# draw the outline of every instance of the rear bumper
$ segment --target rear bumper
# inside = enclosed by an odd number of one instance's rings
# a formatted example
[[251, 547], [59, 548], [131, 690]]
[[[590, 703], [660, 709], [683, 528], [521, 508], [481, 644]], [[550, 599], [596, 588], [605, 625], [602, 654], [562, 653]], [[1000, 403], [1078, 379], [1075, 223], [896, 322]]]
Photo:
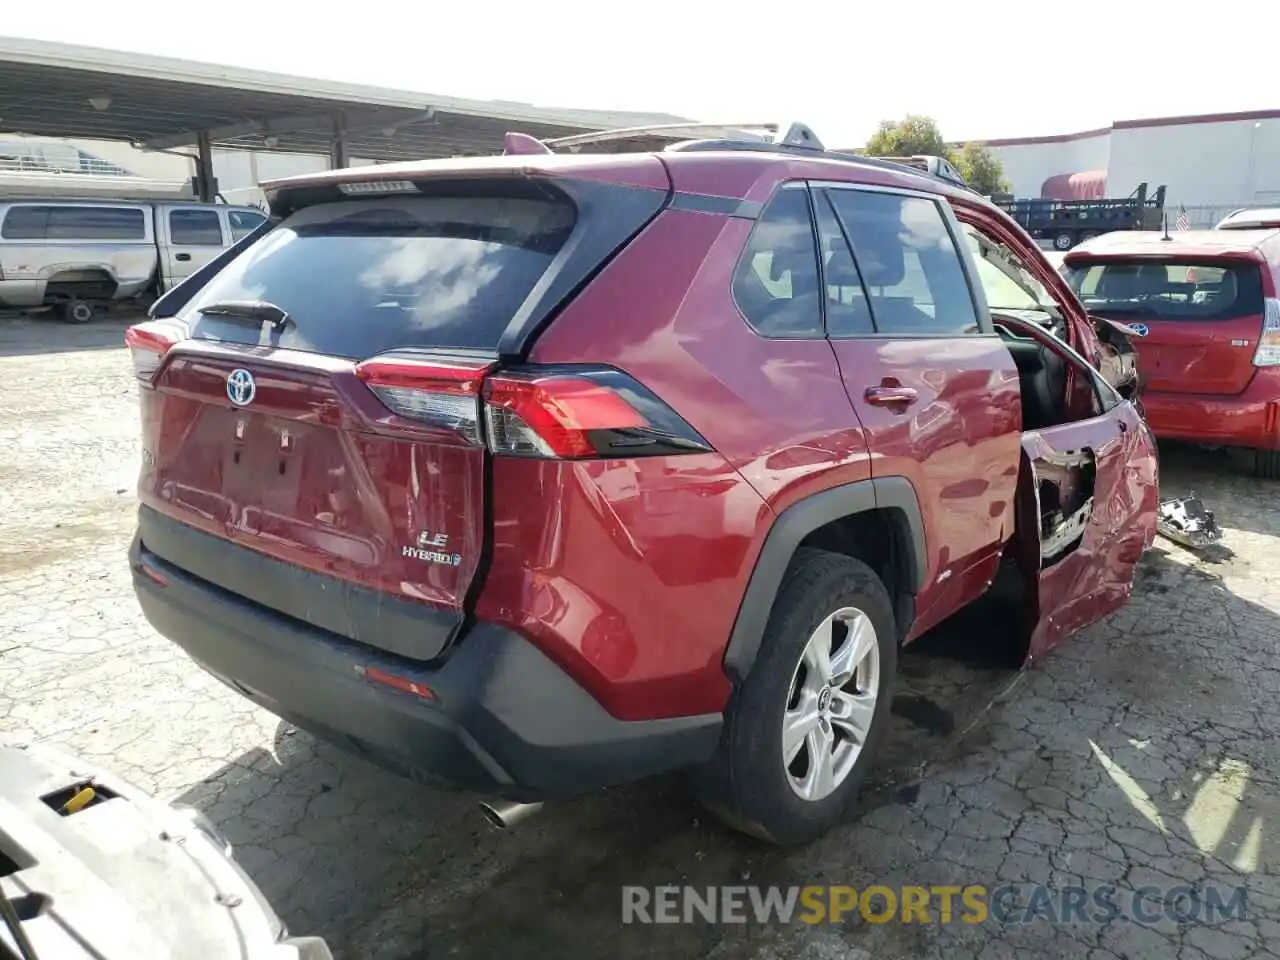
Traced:
[[[149, 622], [211, 673], [264, 708], [310, 732], [392, 770], [433, 785], [466, 789], [524, 802], [569, 796], [706, 761], [716, 749], [721, 723], [720, 714], [631, 722], [615, 719], [542, 652], [512, 631], [487, 623], [476, 624], [443, 661], [430, 666], [387, 655], [261, 606], [180, 570], [150, 553], [139, 536], [129, 550], [136, 594]], [[432, 698], [402, 691], [368, 678], [371, 668], [431, 690]]]
[[17, 309], [28, 307], [40, 306], [44, 298], [44, 282], [36, 279], [8, 279], [0, 281], [0, 306]]
[[1280, 449], [1280, 369], [1264, 369], [1256, 372], [1248, 388], [1238, 396], [1204, 395], [1143, 391], [1141, 399], [1148, 422], [1157, 438], [1262, 449]]

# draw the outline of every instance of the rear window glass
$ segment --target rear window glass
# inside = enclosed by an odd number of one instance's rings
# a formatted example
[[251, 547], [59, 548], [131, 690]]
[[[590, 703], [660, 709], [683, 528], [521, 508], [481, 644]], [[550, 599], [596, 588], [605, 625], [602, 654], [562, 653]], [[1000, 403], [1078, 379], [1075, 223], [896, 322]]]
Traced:
[[1127, 315], [1160, 320], [1215, 320], [1260, 315], [1265, 307], [1260, 272], [1257, 264], [1219, 261], [1215, 262], [1174, 260], [1161, 262], [1141, 261], [1116, 261], [1067, 265], [1064, 271], [1067, 280], [1088, 310], [1106, 315]]
[[291, 320], [275, 342], [281, 347], [360, 359], [399, 347], [440, 347], [492, 349], [568, 237], [574, 225], [575, 211], [570, 203], [549, 198], [451, 197], [393, 197], [335, 202], [309, 207], [294, 215], [235, 259], [194, 298], [186, 312], [196, 336], [241, 342], [260, 342], [260, 331], [255, 325], [199, 315], [200, 308], [218, 302], [251, 300], [271, 302], [289, 314]]
[[0, 234], [5, 239], [40, 240], [87, 240], [100, 241], [143, 240], [146, 236], [146, 225], [144, 211], [138, 208], [51, 206], [17, 206], [8, 210]]

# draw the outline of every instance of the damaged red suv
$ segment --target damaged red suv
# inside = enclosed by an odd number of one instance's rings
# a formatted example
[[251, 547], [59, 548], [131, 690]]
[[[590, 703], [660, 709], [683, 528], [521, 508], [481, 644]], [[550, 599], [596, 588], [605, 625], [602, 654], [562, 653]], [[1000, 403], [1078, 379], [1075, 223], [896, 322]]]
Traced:
[[1090, 313], [1126, 324], [1134, 335], [1143, 381], [1142, 402], [1147, 419], [1157, 437], [1232, 449], [1242, 455], [1259, 476], [1280, 480], [1280, 229], [1222, 229], [1174, 232], [1117, 232], [1087, 241], [1066, 254], [1062, 270]]
[[142, 390], [143, 449], [138, 534], [130, 551], [136, 591], [149, 622], [238, 692], [314, 734], [418, 779], [524, 802], [563, 797], [665, 771], [688, 770], [701, 799], [732, 824], [778, 843], [808, 839], [839, 820], [885, 729], [899, 648], [984, 594], [999, 576], [1019, 584], [1028, 657], [1125, 603], [1137, 560], [1154, 535], [1157, 472], [1152, 439], [1125, 392], [1130, 346], [1116, 327], [1093, 324], [1031, 241], [1006, 215], [962, 185], [894, 162], [829, 154], [798, 124], [770, 143], [695, 139], [655, 152], [557, 154], [529, 138], [509, 137], [509, 155], [347, 169], [267, 184], [272, 219], [163, 299], [127, 337]]

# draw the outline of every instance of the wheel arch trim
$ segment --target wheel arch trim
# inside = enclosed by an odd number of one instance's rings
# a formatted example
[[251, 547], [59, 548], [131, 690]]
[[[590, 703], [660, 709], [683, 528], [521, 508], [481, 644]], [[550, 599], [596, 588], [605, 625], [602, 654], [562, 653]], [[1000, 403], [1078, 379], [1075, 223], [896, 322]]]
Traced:
[[792, 558], [800, 544], [809, 534], [835, 520], [879, 509], [900, 511], [904, 517], [910, 593], [914, 596], [923, 588], [927, 575], [927, 559], [924, 522], [915, 489], [906, 477], [891, 476], [863, 480], [827, 489], [792, 504], [777, 516], [767, 534], [746, 589], [733, 626], [724, 658], [724, 670], [735, 684], [742, 682], [755, 662], [772, 607]]

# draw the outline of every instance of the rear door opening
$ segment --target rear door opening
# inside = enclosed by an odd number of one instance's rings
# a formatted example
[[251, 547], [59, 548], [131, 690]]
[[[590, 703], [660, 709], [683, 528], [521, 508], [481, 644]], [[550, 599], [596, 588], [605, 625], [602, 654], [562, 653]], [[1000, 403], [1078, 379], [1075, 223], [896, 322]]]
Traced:
[[1146, 388], [1154, 391], [1197, 394], [1238, 395], [1248, 386], [1255, 369], [1254, 358], [1262, 335], [1267, 296], [1261, 264], [1252, 259], [1236, 258], [1200, 258], [1072, 260], [1065, 269], [1067, 279], [1090, 313], [1128, 324], [1139, 334], [1133, 341], [1138, 353], [1139, 369]]
[[[497, 363], [503, 337], [546, 287], [580, 226], [581, 211], [568, 194], [532, 179], [510, 177], [432, 193], [408, 183], [409, 192], [335, 200], [301, 208], [216, 275], [173, 320], [155, 320], [129, 332], [139, 377], [144, 383], [144, 464], [139, 490], [144, 506], [291, 567], [256, 563], [251, 579], [202, 560], [195, 550], [160, 558], [245, 597], [334, 632], [418, 659], [436, 657], [462, 620], [466, 598], [481, 566], [487, 523], [481, 380]], [[383, 605], [421, 605], [446, 615], [449, 630], [413, 630], [410, 621], [386, 615]], [[299, 590], [298, 570], [320, 575], [307, 590]], [[631, 230], [638, 230], [661, 204], [660, 195]], [[318, 594], [345, 593], [341, 604], [318, 602]], [[178, 538], [166, 538], [171, 554], [184, 552]], [[596, 250], [594, 266], [614, 251]]]

